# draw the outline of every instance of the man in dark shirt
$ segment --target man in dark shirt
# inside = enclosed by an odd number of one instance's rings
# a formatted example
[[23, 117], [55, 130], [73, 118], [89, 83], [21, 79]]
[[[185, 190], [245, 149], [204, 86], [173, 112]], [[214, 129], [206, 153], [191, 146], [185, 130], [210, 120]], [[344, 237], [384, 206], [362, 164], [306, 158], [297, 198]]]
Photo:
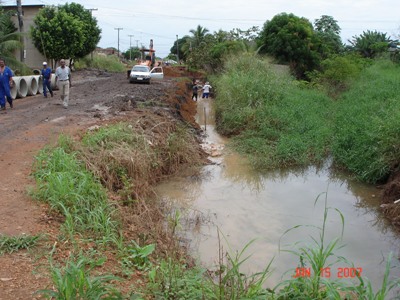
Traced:
[[43, 94], [46, 99], [47, 97], [47, 89], [48, 89], [51, 95], [52, 98], [53, 96], [53, 92], [51, 86], [51, 82], [52, 70], [51, 68], [47, 66], [47, 62], [43, 62], [43, 68], [41, 72], [41, 73], [43, 77]]

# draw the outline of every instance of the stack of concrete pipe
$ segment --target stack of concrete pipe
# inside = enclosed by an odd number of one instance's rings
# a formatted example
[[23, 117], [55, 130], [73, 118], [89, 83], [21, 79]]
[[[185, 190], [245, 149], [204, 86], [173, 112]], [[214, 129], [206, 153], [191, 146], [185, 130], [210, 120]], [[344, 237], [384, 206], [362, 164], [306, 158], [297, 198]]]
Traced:
[[[32, 75], [28, 76], [13, 76], [14, 84], [11, 90], [11, 95], [13, 99], [19, 98], [23, 98], [27, 96], [31, 96], [35, 95], [39, 93], [43, 93], [43, 79], [41, 75]], [[53, 73], [51, 80], [51, 86], [53, 90], [57, 89], [55, 82], [55, 77]]]

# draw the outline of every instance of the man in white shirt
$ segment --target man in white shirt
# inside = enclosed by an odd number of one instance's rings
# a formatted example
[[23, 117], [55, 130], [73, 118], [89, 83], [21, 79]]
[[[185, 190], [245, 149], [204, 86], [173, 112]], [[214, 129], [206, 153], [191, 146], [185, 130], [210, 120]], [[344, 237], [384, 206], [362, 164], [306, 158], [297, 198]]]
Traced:
[[206, 82], [202, 89], [203, 91], [202, 98], [209, 98], [210, 89], [212, 88], [209, 84], [209, 82]]
[[65, 60], [61, 58], [60, 62], [60, 66], [56, 69], [55, 73], [56, 79], [56, 83], [58, 87], [61, 92], [61, 99], [63, 102], [63, 106], [64, 108], [68, 108], [69, 98], [69, 89], [72, 85], [71, 80], [71, 71], [69, 67], [65, 65]]

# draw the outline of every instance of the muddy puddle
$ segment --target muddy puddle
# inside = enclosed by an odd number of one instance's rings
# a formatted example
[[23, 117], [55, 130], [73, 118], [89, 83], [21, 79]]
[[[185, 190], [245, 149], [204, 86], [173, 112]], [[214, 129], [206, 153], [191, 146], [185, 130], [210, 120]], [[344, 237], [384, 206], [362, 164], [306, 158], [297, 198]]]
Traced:
[[[202, 264], [208, 267], [215, 266], [218, 259], [218, 229], [224, 250], [241, 251], [250, 240], [256, 239], [245, 253], [251, 256], [244, 266], [243, 271], [250, 273], [261, 271], [273, 258], [271, 275], [267, 281], [267, 285], [273, 288], [282, 278], [288, 278], [294, 274], [294, 270], [299, 264], [299, 259], [292, 254], [278, 250], [291, 249], [297, 242], [313, 245], [310, 236], [318, 239], [320, 232], [315, 227], [322, 227], [325, 199], [330, 207], [326, 224], [326, 242], [342, 236], [342, 219], [337, 210], [344, 216], [344, 228], [343, 237], [339, 243], [343, 248], [333, 251], [336, 255], [345, 257], [371, 281], [375, 289], [381, 285], [387, 257], [391, 251], [393, 253], [391, 277], [397, 279], [400, 275], [400, 237], [385, 220], [379, 209], [379, 192], [376, 188], [356, 182], [344, 174], [332, 172], [327, 165], [319, 169], [312, 167], [302, 170], [278, 171], [261, 174], [252, 170], [244, 158], [224, 147], [227, 141], [214, 131], [212, 100], [199, 99], [197, 121], [208, 132], [204, 147], [212, 154], [211, 160], [216, 164], [204, 166], [199, 177], [177, 177], [157, 187], [157, 192], [160, 197], [170, 200], [187, 213], [180, 233], [188, 239], [194, 256], [199, 258]], [[330, 278], [347, 277], [352, 275], [344, 274], [349, 266], [343, 262], [330, 267]], [[284, 234], [287, 230], [301, 224], [301, 226]], [[349, 277], [339, 279], [349, 281]]]

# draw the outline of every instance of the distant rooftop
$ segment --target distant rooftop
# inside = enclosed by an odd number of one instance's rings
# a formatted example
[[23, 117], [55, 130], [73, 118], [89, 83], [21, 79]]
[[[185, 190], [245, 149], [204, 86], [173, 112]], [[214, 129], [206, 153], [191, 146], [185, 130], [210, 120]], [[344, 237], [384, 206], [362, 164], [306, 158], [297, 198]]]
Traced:
[[[22, 0], [22, 6], [34, 6], [43, 7], [47, 5], [43, 2], [39, 0]], [[12, 7], [16, 6], [16, 1], [14, 0], [2, 0], [0, 4], [0, 6], [5, 7]]]

